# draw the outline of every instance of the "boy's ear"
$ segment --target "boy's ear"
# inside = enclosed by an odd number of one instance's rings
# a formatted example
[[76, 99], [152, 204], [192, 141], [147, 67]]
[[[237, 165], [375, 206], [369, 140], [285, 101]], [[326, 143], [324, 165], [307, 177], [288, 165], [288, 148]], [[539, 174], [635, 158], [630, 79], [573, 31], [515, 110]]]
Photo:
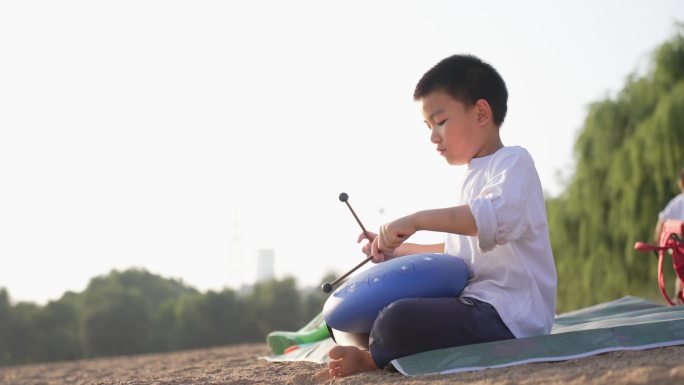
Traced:
[[490, 121], [492, 117], [492, 113], [491, 108], [488, 102], [484, 99], [480, 99], [476, 101], [475, 105], [477, 116], [478, 121], [482, 126]]

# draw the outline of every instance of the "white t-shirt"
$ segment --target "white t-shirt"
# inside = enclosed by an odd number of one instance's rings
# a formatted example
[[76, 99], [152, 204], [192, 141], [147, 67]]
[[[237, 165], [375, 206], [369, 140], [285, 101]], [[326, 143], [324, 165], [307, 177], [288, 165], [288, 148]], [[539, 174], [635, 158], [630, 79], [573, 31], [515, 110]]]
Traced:
[[682, 193], [673, 198], [666, 206], [664, 210], [659, 213], [659, 220], [663, 222], [668, 219], [680, 220], [684, 220], [684, 193]]
[[469, 280], [461, 295], [471, 297], [491, 304], [514, 335], [519, 338], [548, 334], [553, 324], [556, 302], [557, 275], [549, 240], [545, 204], [540, 181], [530, 154], [521, 147], [505, 147], [490, 156], [471, 159], [464, 180], [461, 204], [468, 204], [475, 219], [478, 230], [478, 237], [448, 234], [445, 243], [445, 253], [459, 257], [465, 261], [469, 270]]

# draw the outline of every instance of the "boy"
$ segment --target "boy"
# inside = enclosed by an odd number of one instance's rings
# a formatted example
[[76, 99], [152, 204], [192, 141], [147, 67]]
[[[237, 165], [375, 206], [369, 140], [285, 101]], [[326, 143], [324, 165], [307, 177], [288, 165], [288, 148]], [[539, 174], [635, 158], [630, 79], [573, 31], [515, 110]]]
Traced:
[[[413, 98], [419, 103], [433, 144], [450, 165], [468, 165], [463, 187], [462, 201], [455, 207], [420, 211], [383, 225], [378, 234], [373, 234], [363, 250], [377, 262], [408, 254], [442, 252], [465, 260], [469, 270], [468, 284], [458, 298], [412, 298], [396, 301], [381, 311], [372, 328], [369, 339], [369, 351], [353, 346], [336, 346], [329, 351], [328, 374], [340, 377], [363, 371], [382, 369], [393, 359], [429, 350], [513, 338], [520, 338], [550, 333], [554, 317], [556, 290], [556, 272], [549, 242], [545, 206], [541, 185], [532, 159], [527, 151], [519, 147], [504, 147], [498, 132], [507, 112], [507, 91], [504, 81], [492, 66], [471, 55], [454, 55], [443, 60], [428, 71], [417, 84]], [[445, 244], [419, 245], [404, 242], [414, 233], [421, 230], [447, 232]]]

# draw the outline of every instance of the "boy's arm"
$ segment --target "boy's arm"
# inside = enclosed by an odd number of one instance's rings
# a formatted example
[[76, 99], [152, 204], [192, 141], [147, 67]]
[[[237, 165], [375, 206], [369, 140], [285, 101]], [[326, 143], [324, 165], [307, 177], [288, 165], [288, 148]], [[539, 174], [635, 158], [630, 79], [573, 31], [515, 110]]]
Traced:
[[476, 236], [478, 233], [476, 222], [468, 205], [462, 205], [453, 207], [438, 209], [420, 211], [398, 219], [382, 226], [378, 235], [373, 241], [371, 249], [371, 253], [377, 261], [386, 259], [383, 252], [393, 256], [396, 250], [412, 235], [417, 231], [424, 230], [451, 233], [472, 236]]
[[415, 224], [416, 231], [426, 230], [471, 236], [476, 236], [478, 233], [476, 222], [468, 205], [462, 205], [453, 207], [420, 211], [408, 216], [412, 217]]
[[[384, 260], [387, 260], [402, 256], [414, 254], [433, 253], [444, 253], [444, 243], [432, 244], [403, 243], [391, 252], [384, 254]], [[370, 242], [363, 247], [362, 251], [367, 255], [371, 255], [371, 242]], [[360, 242], [367, 239], [366, 236], [366, 232], [359, 235], [357, 242]], [[371, 237], [371, 241], [377, 238], [377, 234], [368, 231], [368, 235]], [[376, 263], [381, 260], [375, 260]]]
[[414, 254], [435, 253], [444, 253], [444, 243], [432, 244], [423, 244], [407, 243], [403, 243], [394, 250], [391, 257], [386, 256], [388, 257], [385, 259], [389, 259], [401, 256]]

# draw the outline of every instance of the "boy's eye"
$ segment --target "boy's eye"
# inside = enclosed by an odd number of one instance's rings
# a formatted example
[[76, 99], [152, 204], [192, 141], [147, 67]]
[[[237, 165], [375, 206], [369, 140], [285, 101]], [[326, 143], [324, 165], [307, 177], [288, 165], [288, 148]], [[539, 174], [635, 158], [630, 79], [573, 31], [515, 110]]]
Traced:
[[441, 127], [442, 126], [446, 123], [447, 120], [446, 119], [442, 121], [437, 123], [437, 125]]

